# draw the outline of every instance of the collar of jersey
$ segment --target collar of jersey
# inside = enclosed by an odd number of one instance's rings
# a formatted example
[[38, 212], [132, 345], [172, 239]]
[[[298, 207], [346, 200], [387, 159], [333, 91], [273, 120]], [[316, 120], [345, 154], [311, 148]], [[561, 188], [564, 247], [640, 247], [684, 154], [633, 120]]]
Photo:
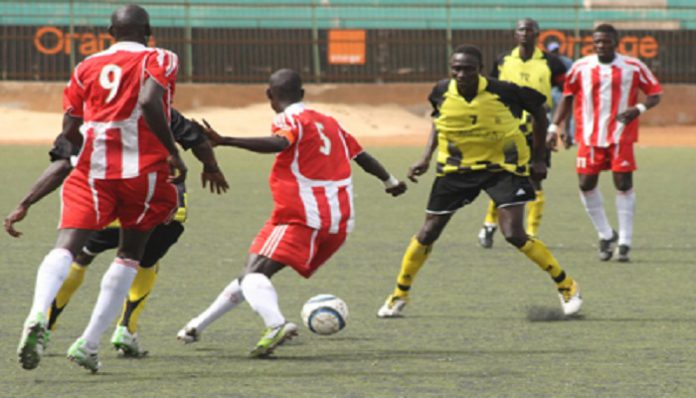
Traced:
[[127, 41], [122, 41], [114, 44], [109, 47], [109, 50], [114, 51], [131, 51], [135, 52], [142, 51], [147, 48], [147, 47], [142, 44], [137, 42]]
[[[540, 59], [543, 57], [543, 53], [540, 48], [536, 47], [535, 48], [531, 58], [527, 60], [527, 61], [535, 59]], [[520, 47], [518, 46], [512, 50], [511, 55], [512, 57], [521, 59], [520, 54]]]
[[611, 66], [615, 65], [620, 62], [621, 62], [622, 55], [617, 52], [616, 52], [614, 58], [611, 63], [607, 64], [600, 62], [597, 54], [593, 54], [591, 55], [592, 59], [592, 63], [595, 65], [602, 66]]
[[[479, 74], [478, 88], [477, 92], [477, 96], [486, 89], [488, 84], [488, 80], [483, 76]], [[457, 87], [457, 83], [455, 79], [451, 79], [450, 84], [448, 88], [448, 91], [450, 91], [454, 93], [459, 97], [466, 100], [463, 95], [460, 94]]]
[[303, 102], [299, 102], [292, 104], [286, 108], [283, 112], [285, 114], [290, 114], [290, 115], [294, 114], [298, 114], [305, 110], [305, 106]]

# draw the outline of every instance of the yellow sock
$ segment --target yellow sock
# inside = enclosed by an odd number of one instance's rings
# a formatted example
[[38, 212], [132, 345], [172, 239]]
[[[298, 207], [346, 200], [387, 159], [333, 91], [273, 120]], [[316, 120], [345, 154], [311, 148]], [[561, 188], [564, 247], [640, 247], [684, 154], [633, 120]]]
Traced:
[[397, 285], [393, 293], [394, 296], [403, 297], [408, 296], [409, 291], [415, 277], [418, 272], [427, 259], [432, 249], [432, 245], [422, 245], [414, 236], [411, 240], [402, 260], [401, 269], [397, 279]]
[[568, 288], [572, 283], [572, 278], [567, 276], [549, 249], [539, 240], [532, 238], [530, 238], [520, 249], [526, 256], [540, 267], [540, 268], [548, 273], [556, 283], [558, 288]]
[[159, 262], [153, 266], [148, 268], [139, 267], [138, 271], [129, 291], [128, 298], [124, 304], [122, 315], [118, 323], [121, 326], [126, 326], [130, 333], [136, 333], [139, 316], [152, 289], [156, 281], [159, 268]]
[[80, 287], [83, 282], [87, 268], [86, 266], [83, 266], [76, 263], [72, 263], [69, 273], [63, 283], [54, 300], [48, 312], [48, 330], [55, 330], [57, 319], [63, 309], [68, 303], [75, 291]]
[[534, 237], [538, 236], [538, 232], [543, 214], [543, 211], [545, 203], [545, 199], [544, 194], [542, 190], [538, 190], [536, 193], [536, 200], [527, 203], [527, 209], [528, 213], [527, 218], [527, 234]]
[[489, 203], [486, 215], [484, 221], [484, 225], [496, 225], [497, 227], [498, 221], [498, 213], [495, 204], [491, 199]]

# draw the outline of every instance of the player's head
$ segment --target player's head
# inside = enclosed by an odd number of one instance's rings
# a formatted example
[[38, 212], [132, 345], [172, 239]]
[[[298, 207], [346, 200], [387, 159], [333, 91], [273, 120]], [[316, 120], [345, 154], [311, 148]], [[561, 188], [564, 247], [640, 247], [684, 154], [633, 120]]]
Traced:
[[514, 35], [516, 42], [519, 46], [530, 47], [535, 46], [539, 35], [539, 26], [537, 21], [531, 18], [525, 18], [517, 21], [515, 30]]
[[478, 76], [483, 67], [481, 49], [471, 45], [463, 45], [456, 48], [450, 58], [450, 70], [452, 78], [456, 80], [460, 89], [474, 85], [478, 85]]
[[295, 70], [285, 68], [276, 71], [271, 76], [269, 80], [269, 86], [266, 92], [267, 96], [271, 103], [272, 108], [277, 112], [282, 112], [286, 107], [302, 100], [304, 95], [304, 90], [302, 87], [302, 81], [300, 76]]
[[608, 24], [600, 24], [593, 31], [592, 40], [594, 49], [597, 54], [600, 61], [603, 62], [610, 62], [614, 59], [616, 47], [618, 43], [618, 33], [612, 25]]
[[118, 41], [133, 41], [146, 44], [151, 33], [151, 29], [149, 21], [149, 15], [145, 9], [137, 5], [131, 4], [122, 7], [113, 12], [111, 16], [111, 25], [108, 32]]

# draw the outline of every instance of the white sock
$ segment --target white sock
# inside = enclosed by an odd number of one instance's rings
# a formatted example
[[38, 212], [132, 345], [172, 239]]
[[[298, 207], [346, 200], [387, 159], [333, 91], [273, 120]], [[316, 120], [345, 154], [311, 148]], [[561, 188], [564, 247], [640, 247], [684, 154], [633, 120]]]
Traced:
[[259, 273], [251, 273], [244, 276], [241, 285], [242, 292], [245, 298], [253, 310], [259, 314], [263, 319], [266, 327], [273, 328], [283, 325], [286, 322], [279, 308], [277, 294], [269, 278], [263, 274]]
[[33, 301], [29, 317], [35, 317], [37, 313], [42, 313], [45, 317], [52, 302], [55, 298], [69, 272], [71, 265], [73, 261], [73, 257], [69, 250], [61, 248], [54, 248], [45, 256], [37, 272]]
[[581, 201], [584, 206], [586, 211], [595, 227], [598, 233], [600, 239], [612, 239], [613, 231], [609, 223], [605, 213], [602, 194], [596, 187], [594, 190], [588, 191], [580, 191], [580, 197]]
[[244, 300], [240, 284], [238, 279], [234, 279], [219, 295], [211, 305], [203, 312], [189, 322], [186, 326], [195, 328], [200, 333], [210, 324], [235, 307]]
[[636, 199], [634, 190], [632, 189], [626, 191], [617, 191], [616, 200], [616, 206], [618, 215], [619, 229], [618, 233], [619, 235], [618, 245], [626, 245], [630, 246], [632, 242], [633, 226], [633, 222], [635, 210], [635, 203]]
[[102, 334], [105, 332], [119, 312], [127, 295], [133, 281], [136, 275], [138, 266], [136, 260], [116, 258], [102, 278], [100, 291], [88, 325], [83, 333], [82, 337], [85, 338], [88, 348], [94, 350], [98, 348]]

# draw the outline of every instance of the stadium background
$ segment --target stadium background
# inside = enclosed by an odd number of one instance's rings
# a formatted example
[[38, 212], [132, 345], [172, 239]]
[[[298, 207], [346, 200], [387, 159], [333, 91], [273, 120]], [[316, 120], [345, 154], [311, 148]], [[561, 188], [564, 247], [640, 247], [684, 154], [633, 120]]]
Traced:
[[[511, 32], [517, 19], [530, 16], [540, 20], [542, 45], [557, 40], [563, 53], [574, 59], [591, 52], [590, 33], [594, 25], [608, 21], [621, 30], [620, 52], [639, 57], [649, 65], [666, 87], [661, 108], [643, 116], [643, 142], [652, 145], [680, 145], [696, 141], [693, 125], [696, 121], [690, 106], [696, 99], [696, 54], [691, 50], [696, 39], [696, 3], [689, 0], [477, 0], [473, 1], [411, 0], [188, 0], [150, 0], [140, 3], [151, 12], [155, 44], [175, 51], [181, 56], [180, 83], [174, 105], [192, 117], [204, 117], [239, 134], [265, 133], [270, 112], [263, 95], [263, 84], [272, 70], [286, 66], [300, 71], [308, 86], [308, 100], [321, 110], [352, 116], [345, 123], [357, 136], [386, 137], [388, 143], [422, 143], [429, 128], [427, 96], [432, 82], [447, 75], [447, 55], [459, 43], [474, 43], [482, 48], [488, 66], [496, 55], [514, 45]], [[106, 32], [109, 15], [121, 1], [76, 1], [36, 0], [30, 2], [0, 1], [0, 114], [9, 126], [0, 135], [0, 142], [42, 142], [52, 139], [60, 122], [61, 90], [74, 64], [109, 45], [111, 39]]]

